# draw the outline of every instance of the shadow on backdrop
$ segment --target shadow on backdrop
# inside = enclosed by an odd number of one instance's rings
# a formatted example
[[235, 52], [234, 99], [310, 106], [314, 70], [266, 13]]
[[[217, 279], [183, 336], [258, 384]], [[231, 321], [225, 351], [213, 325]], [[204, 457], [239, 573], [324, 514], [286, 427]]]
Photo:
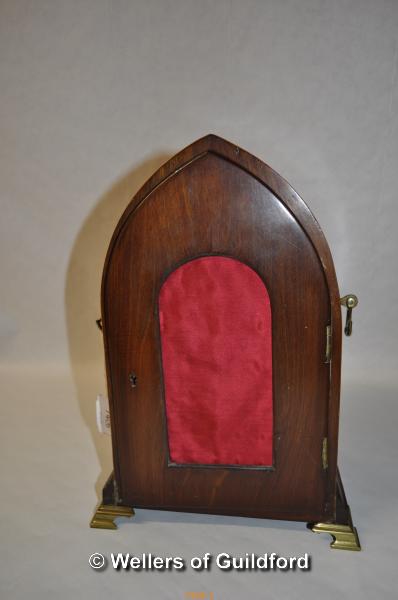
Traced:
[[95, 486], [97, 497], [101, 499], [103, 485], [113, 469], [110, 436], [99, 434], [96, 424], [95, 401], [97, 393], [106, 393], [106, 384], [102, 336], [95, 322], [100, 316], [100, 290], [102, 273], [106, 254], [112, 234], [124, 210], [137, 191], [154, 172], [173, 155], [166, 153], [158, 153], [133, 169], [120, 179], [101, 197], [83, 223], [74, 243], [68, 265], [65, 289], [65, 303], [67, 332], [71, 370], [76, 390], [80, 412], [92, 438], [98, 458], [100, 470]]

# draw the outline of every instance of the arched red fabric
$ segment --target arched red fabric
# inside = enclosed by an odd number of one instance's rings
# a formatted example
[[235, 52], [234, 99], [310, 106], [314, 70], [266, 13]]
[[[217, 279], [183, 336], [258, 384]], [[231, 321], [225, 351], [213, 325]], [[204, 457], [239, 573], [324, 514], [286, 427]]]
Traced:
[[162, 286], [159, 297], [159, 313], [168, 438], [171, 463], [186, 464], [272, 466], [273, 407], [272, 402], [272, 342], [271, 309], [268, 293], [264, 283], [253, 269], [237, 260], [222, 256], [206, 256], [187, 262], [171, 273]]

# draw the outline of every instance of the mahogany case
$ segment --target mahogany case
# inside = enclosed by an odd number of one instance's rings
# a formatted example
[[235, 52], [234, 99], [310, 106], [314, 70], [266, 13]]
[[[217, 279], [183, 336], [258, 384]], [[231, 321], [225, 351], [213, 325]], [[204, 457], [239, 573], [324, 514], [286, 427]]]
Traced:
[[102, 321], [111, 419], [114, 471], [104, 490], [104, 499], [91, 524], [95, 527], [114, 527], [114, 516], [130, 514], [131, 507], [308, 521], [331, 532], [335, 547], [360, 549], [337, 470], [341, 351], [341, 301], [331, 253], [323, 233], [306, 204], [282, 177], [253, 155], [214, 135], [208, 135], [181, 151], [157, 171], [137, 193], [124, 212], [113, 235], [106, 258], [102, 284]]

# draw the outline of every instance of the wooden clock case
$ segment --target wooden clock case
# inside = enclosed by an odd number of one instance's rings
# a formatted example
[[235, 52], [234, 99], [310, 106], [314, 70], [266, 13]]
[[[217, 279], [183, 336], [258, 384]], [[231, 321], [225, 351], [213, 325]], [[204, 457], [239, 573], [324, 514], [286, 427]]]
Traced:
[[103, 491], [103, 500], [90, 523], [92, 527], [115, 529], [115, 517], [134, 515], [133, 507], [304, 521], [316, 532], [328, 532], [333, 536], [332, 548], [360, 550], [358, 536], [351, 519], [337, 465], [341, 354], [341, 303], [347, 306], [346, 333], [351, 334], [351, 309], [358, 303], [355, 296], [340, 297], [333, 261], [325, 237], [310, 210], [289, 184], [266, 164], [235, 145], [210, 134], [181, 151], [157, 171], [136, 194], [122, 216], [112, 238], [105, 263], [102, 285], [102, 317], [112, 434], [114, 469]]

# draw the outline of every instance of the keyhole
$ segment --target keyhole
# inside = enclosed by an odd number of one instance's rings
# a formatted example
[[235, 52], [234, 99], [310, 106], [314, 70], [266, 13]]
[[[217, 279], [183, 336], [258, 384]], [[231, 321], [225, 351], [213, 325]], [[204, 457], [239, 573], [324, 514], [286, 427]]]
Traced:
[[131, 387], [134, 388], [137, 386], [137, 377], [135, 373], [133, 372], [132, 371], [129, 375], [129, 379]]

